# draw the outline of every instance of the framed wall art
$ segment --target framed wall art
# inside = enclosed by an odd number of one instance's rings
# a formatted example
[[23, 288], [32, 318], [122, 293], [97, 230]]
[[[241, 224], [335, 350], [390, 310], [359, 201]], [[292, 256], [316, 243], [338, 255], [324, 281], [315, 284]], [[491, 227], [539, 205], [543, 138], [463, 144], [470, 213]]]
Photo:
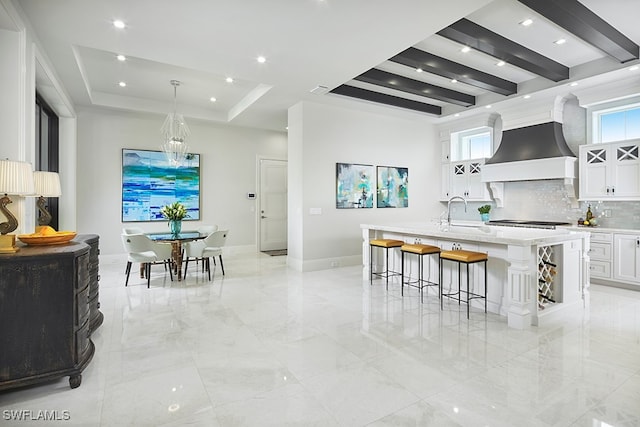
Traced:
[[383, 166], [377, 166], [377, 208], [404, 208], [408, 207], [408, 168]]
[[336, 208], [340, 209], [365, 208], [373, 208], [373, 191], [372, 187], [375, 170], [373, 165], [369, 165], [345, 163], [336, 163]]
[[164, 152], [160, 151], [129, 149], [122, 149], [122, 222], [165, 221], [160, 211], [163, 206], [178, 201], [184, 205], [188, 212], [187, 220], [200, 220], [200, 155], [190, 153], [186, 155], [186, 160], [182, 165], [177, 167], [170, 165]]

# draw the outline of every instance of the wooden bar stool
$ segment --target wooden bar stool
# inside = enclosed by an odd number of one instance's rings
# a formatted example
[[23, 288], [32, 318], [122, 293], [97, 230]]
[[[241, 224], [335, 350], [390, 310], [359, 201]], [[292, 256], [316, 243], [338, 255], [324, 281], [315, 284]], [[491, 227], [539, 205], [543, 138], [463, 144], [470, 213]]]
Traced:
[[[401, 240], [387, 239], [374, 239], [370, 241], [370, 282], [372, 285], [373, 277], [374, 275], [378, 277], [386, 279], [386, 288], [388, 291], [388, 280], [390, 276], [400, 275], [401, 273], [389, 270], [389, 249], [392, 248], [400, 247], [405, 243]], [[380, 272], [373, 272], [373, 251], [374, 247], [381, 248], [385, 249], [385, 270]]]
[[[439, 255], [441, 251], [439, 247], [430, 245], [420, 244], [405, 244], [401, 246], [401, 258], [402, 266], [401, 270], [402, 282], [402, 290], [401, 294], [403, 295], [404, 285], [413, 286], [412, 283], [416, 283], [418, 284], [414, 286], [419, 288], [420, 292], [421, 302], [423, 302], [423, 287], [438, 286], [439, 290], [439, 284], [429, 280], [424, 280], [424, 255]], [[410, 276], [406, 282], [404, 279], [405, 254], [416, 254], [418, 257], [418, 278], [416, 281], [412, 282]], [[429, 279], [431, 279], [431, 270], [429, 267]]]
[[[467, 318], [469, 318], [470, 306], [471, 299], [484, 298], [484, 311], [487, 312], [487, 265], [488, 255], [485, 253], [463, 250], [453, 250], [451, 251], [441, 251], [440, 256], [440, 269], [439, 286], [441, 301], [441, 311], [443, 308], [443, 301], [445, 296], [450, 298], [457, 295], [459, 304], [462, 300], [461, 293], [465, 293], [467, 297], [466, 299], [467, 307]], [[458, 268], [458, 292], [454, 293], [443, 293], [443, 282], [442, 278], [443, 272], [443, 261], [457, 262]], [[470, 291], [470, 285], [469, 264], [484, 263], [484, 295]], [[467, 285], [466, 290], [461, 290], [461, 273], [460, 268], [461, 264], [465, 264], [467, 271]]]

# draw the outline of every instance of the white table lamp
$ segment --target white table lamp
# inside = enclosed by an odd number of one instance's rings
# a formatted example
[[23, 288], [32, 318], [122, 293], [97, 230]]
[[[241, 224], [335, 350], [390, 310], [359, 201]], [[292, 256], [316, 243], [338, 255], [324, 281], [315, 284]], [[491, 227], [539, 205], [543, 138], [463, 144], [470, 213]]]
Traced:
[[5, 159], [0, 161], [0, 194], [4, 194], [4, 197], [0, 198], [0, 210], [8, 220], [0, 224], [0, 253], [13, 253], [19, 249], [15, 246], [15, 235], [7, 234], [16, 230], [18, 226], [18, 222], [15, 216], [10, 212], [6, 206], [12, 202], [8, 195], [28, 196], [34, 194], [34, 189], [33, 170], [30, 163]]
[[34, 186], [35, 190], [34, 195], [38, 196], [37, 206], [40, 211], [40, 215], [38, 220], [39, 226], [48, 225], [52, 218], [51, 214], [47, 211], [46, 201], [45, 197], [59, 197], [61, 194], [61, 189], [59, 175], [57, 172], [38, 171], [33, 171]]

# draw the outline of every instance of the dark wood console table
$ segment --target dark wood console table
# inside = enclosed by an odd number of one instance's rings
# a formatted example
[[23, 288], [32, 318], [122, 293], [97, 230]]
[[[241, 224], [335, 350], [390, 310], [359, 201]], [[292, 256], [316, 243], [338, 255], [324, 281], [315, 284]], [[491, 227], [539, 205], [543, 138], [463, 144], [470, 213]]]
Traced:
[[[94, 270], [96, 282], [92, 291], [90, 258], [92, 247], [97, 257], [97, 236], [88, 235], [87, 239], [81, 238], [62, 245], [40, 246], [23, 246], [16, 254], [0, 254], [0, 390], [23, 386], [62, 377], [68, 376], [71, 388], [77, 388], [81, 382], [81, 373], [91, 360], [96, 349], [89, 335], [103, 321], [97, 309], [97, 271]], [[95, 297], [95, 313], [91, 313], [91, 296]]]
[[104, 318], [103, 314], [99, 310], [100, 306], [99, 297], [99, 282], [100, 278], [99, 271], [99, 236], [92, 234], [82, 234], [76, 236], [75, 241], [84, 242], [90, 246], [89, 257], [89, 294], [90, 320], [89, 331], [91, 335], [102, 323]]

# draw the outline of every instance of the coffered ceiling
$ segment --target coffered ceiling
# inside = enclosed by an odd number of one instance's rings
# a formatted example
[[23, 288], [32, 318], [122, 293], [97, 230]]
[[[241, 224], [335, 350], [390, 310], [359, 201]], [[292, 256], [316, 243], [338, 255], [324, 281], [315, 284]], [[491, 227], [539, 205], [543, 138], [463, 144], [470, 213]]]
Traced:
[[436, 116], [440, 116], [516, 96], [524, 96], [541, 89], [564, 84], [576, 84], [577, 76], [585, 77], [616, 69], [627, 63], [634, 64], [638, 61], [640, 33], [627, 16], [640, 11], [640, 2], [627, 1], [605, 2], [582, 0], [495, 0], [489, 4], [445, 27], [431, 36], [357, 76], [350, 81], [332, 90], [333, 93], [425, 112]]
[[[446, 2], [425, 0], [269, 0], [206, 1], [202, 0], [10, 0], [32, 25], [44, 51], [73, 104], [164, 115], [173, 107], [173, 89], [168, 81], [175, 79], [183, 82], [177, 91], [178, 111], [189, 118], [284, 131], [287, 120], [287, 108], [304, 99], [397, 115], [408, 115], [430, 119], [439, 118], [633, 65], [638, 62], [640, 1], [632, 0], [450, 0]], [[0, 28], [13, 30], [10, 19], [0, 11]], [[114, 19], [122, 19], [127, 27], [118, 30], [111, 25]], [[48, 92], [47, 79], [38, 79], [39, 91]], [[526, 19], [533, 20], [530, 26], [520, 25]], [[267, 59], [263, 64], [256, 61], [258, 55]], [[126, 57], [125, 62], [115, 59], [120, 54]]]

